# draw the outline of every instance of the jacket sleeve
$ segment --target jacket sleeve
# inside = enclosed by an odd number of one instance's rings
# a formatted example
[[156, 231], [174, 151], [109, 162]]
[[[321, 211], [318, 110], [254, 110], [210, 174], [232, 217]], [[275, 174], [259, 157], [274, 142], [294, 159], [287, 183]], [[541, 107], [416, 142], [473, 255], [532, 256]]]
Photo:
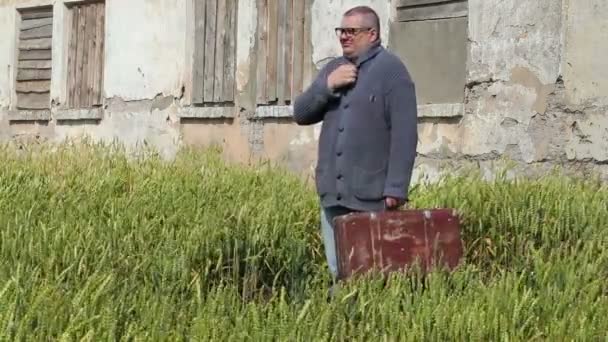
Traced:
[[417, 107], [415, 86], [409, 75], [405, 66], [401, 66], [399, 72], [393, 76], [389, 84], [387, 95], [387, 109], [390, 122], [390, 151], [387, 176], [385, 184], [384, 193], [384, 197], [394, 197], [404, 200], [408, 199], [408, 193], [415, 161], [418, 138], [417, 123]]
[[327, 79], [331, 64], [334, 64], [330, 62], [325, 67], [321, 69], [318, 75], [312, 84], [294, 100], [293, 110], [295, 122], [299, 125], [310, 125], [315, 124], [323, 120], [327, 105], [331, 100], [339, 97], [338, 93], [330, 91], [327, 85]]

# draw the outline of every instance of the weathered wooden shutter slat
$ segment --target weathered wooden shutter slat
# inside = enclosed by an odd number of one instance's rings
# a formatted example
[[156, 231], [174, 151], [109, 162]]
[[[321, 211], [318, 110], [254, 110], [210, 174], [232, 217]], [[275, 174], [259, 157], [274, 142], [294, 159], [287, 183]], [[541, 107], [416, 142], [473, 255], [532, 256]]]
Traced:
[[97, 106], [101, 105], [103, 100], [103, 89], [104, 61], [104, 57], [103, 53], [105, 44], [105, 4], [103, 3], [96, 4], [97, 10], [96, 23], [95, 58], [95, 64], [92, 66], [95, 67], [92, 100], [92, 105]]
[[52, 47], [52, 39], [50, 38], [36, 38], [38, 39], [22, 40], [19, 43], [19, 49], [22, 50], [40, 50], [51, 49]]
[[468, 4], [466, 0], [441, 1], [425, 0], [412, 0], [408, 1], [403, 1], [396, 7], [396, 21], [400, 22], [409, 21], [439, 19], [459, 17], [465, 17], [468, 13]]
[[38, 60], [49, 60], [50, 62], [52, 55], [52, 50], [50, 49], [46, 49], [42, 50], [21, 50], [19, 54], [19, 61]]
[[293, 42], [292, 65], [292, 81], [291, 85], [293, 94], [294, 96], [302, 92], [303, 86], [304, 55], [305, 35], [305, 2], [300, 0], [294, 1], [293, 16]]
[[52, 44], [53, 22], [53, 11], [51, 7], [43, 7], [25, 11], [21, 13], [21, 22], [19, 30], [19, 41], [18, 64], [16, 82], [17, 108], [25, 110], [42, 110], [50, 108], [50, 83], [52, 71]]
[[308, 8], [311, 6], [312, 0], [301, 1], [293, 0], [258, 0], [259, 21], [258, 25], [257, 74], [257, 103], [263, 105], [285, 105], [290, 104], [293, 98], [301, 93], [305, 84], [312, 76], [312, 69], [310, 65], [310, 21]]
[[215, 55], [214, 64], [215, 68], [214, 75], [214, 79], [213, 102], [222, 102], [224, 74], [224, 48], [226, 29], [226, 0], [217, 0], [216, 17], [217, 16], [215, 34]]
[[80, 103], [82, 107], [89, 107], [89, 81], [90, 77], [89, 70], [90, 72], [89, 66], [92, 53], [90, 44], [94, 38], [90, 35], [95, 32], [93, 26], [96, 22], [93, 17], [95, 13], [91, 4], [84, 7], [85, 11], [85, 20], [83, 48], [82, 78], [80, 83], [81, 93]]
[[27, 30], [23, 30], [20, 32], [19, 39], [22, 40], [26, 40], [44, 38], [51, 38], [52, 36], [52, 28], [53, 30], [52, 24], [48, 24], [50, 25], [45, 25], [40, 27], [34, 28]]
[[105, 19], [105, 4], [101, 2], [77, 4], [70, 8], [72, 22], [70, 38], [68, 45], [68, 108], [88, 108], [102, 104], [102, 87], [104, 64], [103, 53], [104, 49]]
[[51, 69], [25, 69], [19, 68], [17, 74], [17, 81], [23, 81], [44, 80], [51, 80]]
[[31, 81], [25, 80], [17, 82], [16, 89], [17, 92], [26, 93], [44, 93], [49, 92], [50, 86], [50, 79], [48, 80], [33, 80]]
[[39, 9], [29, 10], [25, 12], [22, 13], [21, 18], [23, 20], [37, 19], [48, 18], [52, 18], [53, 14], [53, 12], [52, 8], [42, 8], [44, 9]]
[[196, 0], [194, 4], [195, 17], [194, 32], [194, 44], [192, 102], [196, 104], [225, 103], [234, 101], [235, 84], [236, 56], [237, 0]]
[[312, 17], [311, 13], [312, 4], [314, 0], [305, 0], [305, 10], [302, 12], [304, 16], [304, 25], [303, 48], [303, 87], [307, 86], [312, 81], [314, 74], [314, 68], [312, 64], [312, 55], [311, 30]]
[[205, 1], [194, 1], [195, 23], [194, 27], [195, 33], [195, 37], [194, 42], [195, 46], [194, 53], [193, 77], [192, 94], [192, 101], [195, 103], [202, 103], [204, 99], [205, 67], [206, 39], [205, 40], [206, 18], [206, 10]]
[[39, 110], [48, 109], [49, 107], [50, 95], [50, 91], [39, 93], [34, 93], [30, 92], [26, 93], [18, 93], [18, 101], [19, 105], [18, 108], [21, 109]]
[[78, 10], [78, 15], [79, 19], [76, 36], [77, 37], [76, 44], [76, 61], [75, 70], [72, 71], [75, 73], [74, 94], [73, 103], [73, 108], [79, 108], [80, 106], [81, 89], [79, 85], [82, 79], [82, 65], [84, 57], [84, 28], [86, 23], [86, 19], [84, 7], [80, 7]]
[[22, 23], [21, 28], [20, 26], [21, 31], [25, 31], [53, 24], [53, 18], [51, 17], [40, 19], [24, 19], [22, 16]]
[[257, 25], [258, 23], [257, 50], [257, 61], [256, 66], [257, 70], [256, 85], [256, 103], [265, 104], [267, 97], [267, 57], [269, 44], [268, 15], [269, 8], [268, 0], [257, 0], [258, 18]]
[[277, 70], [277, 100], [280, 105], [291, 101], [291, 84], [292, 72], [293, 30], [293, 4], [292, 0], [280, 0], [279, 15], [279, 40], [277, 52], [278, 53], [277, 58], [278, 63]]
[[203, 93], [204, 102], [213, 102], [214, 100], [213, 94], [214, 90], [215, 58], [216, 24], [217, 18], [217, 4], [218, 0], [206, 0], [206, 18], [205, 37], [204, 78]]
[[224, 77], [221, 101], [228, 102], [234, 102], [236, 62], [236, 50], [237, 16], [237, 11], [238, 7], [237, 0], [226, 0], [226, 28], [224, 36], [224, 66], [221, 71]]
[[48, 60], [27, 60], [25, 61], [19, 61], [18, 64], [18, 68], [23, 69], [51, 69], [52, 65], [52, 61]]
[[73, 108], [75, 104], [76, 84], [77, 84], [76, 77], [77, 56], [78, 46], [79, 22], [80, 18], [79, 13], [80, 8], [76, 7], [71, 9], [71, 24], [70, 37], [68, 45], [68, 86], [67, 84], [68, 107]]
[[265, 103], [273, 103], [277, 101], [277, 64], [278, 34], [279, 30], [278, 21], [278, 0], [269, 0], [268, 5], [268, 32], [267, 77], [267, 81], [266, 83], [267, 87], [266, 91], [267, 95]]

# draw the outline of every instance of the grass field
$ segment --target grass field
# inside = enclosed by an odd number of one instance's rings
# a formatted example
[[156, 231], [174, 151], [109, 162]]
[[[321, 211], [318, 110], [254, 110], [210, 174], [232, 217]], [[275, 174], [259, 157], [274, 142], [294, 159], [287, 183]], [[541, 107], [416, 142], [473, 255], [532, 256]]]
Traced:
[[590, 179], [578, 180], [552, 175], [533, 181], [499, 179], [485, 184], [476, 176], [445, 179], [438, 184], [412, 189], [414, 207], [456, 207], [463, 214], [466, 258], [461, 268], [453, 274], [435, 273], [425, 279], [393, 275], [388, 282], [372, 277], [343, 285], [334, 300], [327, 301], [328, 278], [318, 227], [318, 209], [314, 192], [289, 173], [269, 167], [249, 168], [223, 165], [217, 153], [185, 151], [169, 164], [153, 156], [129, 161], [124, 153], [93, 146], [27, 150], [3, 147], [0, 168], [0, 340], [216, 340], [372, 340], [376, 341], [601, 340], [608, 339], [608, 187]]

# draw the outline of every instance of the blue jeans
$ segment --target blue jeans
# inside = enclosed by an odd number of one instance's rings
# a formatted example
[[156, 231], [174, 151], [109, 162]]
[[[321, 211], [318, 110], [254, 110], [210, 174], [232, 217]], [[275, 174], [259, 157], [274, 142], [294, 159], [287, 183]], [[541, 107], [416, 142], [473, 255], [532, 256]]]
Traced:
[[331, 207], [327, 208], [321, 208], [321, 228], [326, 258], [328, 263], [329, 269], [333, 277], [337, 278], [338, 269], [336, 253], [336, 246], [334, 236], [334, 230], [333, 219], [338, 216], [344, 215], [355, 211], [344, 207]]

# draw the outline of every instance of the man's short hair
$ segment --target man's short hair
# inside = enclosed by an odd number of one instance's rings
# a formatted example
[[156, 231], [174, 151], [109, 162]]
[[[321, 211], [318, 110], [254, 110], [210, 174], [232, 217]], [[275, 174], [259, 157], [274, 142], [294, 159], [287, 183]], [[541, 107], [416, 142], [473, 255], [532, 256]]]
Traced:
[[378, 16], [375, 10], [368, 6], [357, 6], [347, 10], [344, 14], [344, 16], [361, 15], [365, 16], [367, 20], [369, 20], [373, 28], [377, 31], [378, 37], [380, 37], [380, 21]]

